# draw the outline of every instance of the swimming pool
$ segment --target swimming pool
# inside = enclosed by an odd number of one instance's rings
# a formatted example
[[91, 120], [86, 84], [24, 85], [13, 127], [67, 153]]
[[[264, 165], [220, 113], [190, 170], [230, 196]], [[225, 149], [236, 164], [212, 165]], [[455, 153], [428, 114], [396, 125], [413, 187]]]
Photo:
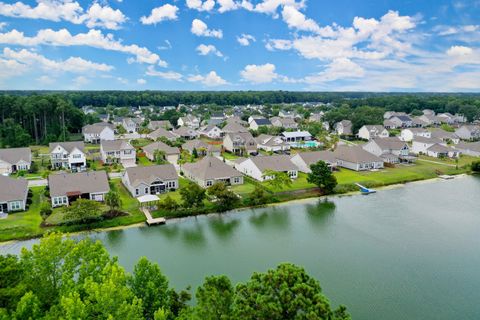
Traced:
[[321, 146], [321, 144], [319, 142], [315, 141], [306, 141], [304, 142], [299, 142], [293, 143], [292, 142], [291, 147], [296, 148], [316, 148]]

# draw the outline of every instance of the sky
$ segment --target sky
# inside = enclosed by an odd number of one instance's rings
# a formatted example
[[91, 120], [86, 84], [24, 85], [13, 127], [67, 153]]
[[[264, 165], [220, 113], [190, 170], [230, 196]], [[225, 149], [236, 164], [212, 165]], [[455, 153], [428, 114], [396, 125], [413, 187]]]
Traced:
[[103, 0], [94, 1], [70, 0], [0, 1], [0, 89], [9, 90], [245, 90], [342, 91], [480, 92], [480, 0], [327, 0]]

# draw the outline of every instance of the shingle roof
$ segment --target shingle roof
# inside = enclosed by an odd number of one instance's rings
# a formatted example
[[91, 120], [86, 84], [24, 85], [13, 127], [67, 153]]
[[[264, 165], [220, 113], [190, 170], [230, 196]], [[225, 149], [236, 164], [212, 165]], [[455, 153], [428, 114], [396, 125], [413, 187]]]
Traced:
[[105, 171], [89, 171], [91, 172], [73, 173], [62, 173], [49, 175], [48, 179], [48, 183], [50, 190], [50, 197], [65, 196], [69, 193], [75, 192], [82, 193], [99, 193], [108, 192], [110, 189], [107, 175]]
[[99, 122], [101, 123], [90, 124], [92, 125], [87, 125], [82, 128], [82, 133], [85, 134], [99, 134], [106, 128], [104, 127], [108, 127], [113, 130], [114, 130], [114, 126], [112, 124], [104, 122]]
[[262, 118], [260, 119], [253, 119], [253, 123], [254, 122], [259, 126], [264, 126], [271, 125], [271, 123], [269, 119]]
[[174, 147], [172, 147], [160, 141], [158, 141], [150, 144], [142, 148], [144, 151], [149, 153], [154, 154], [155, 151], [158, 150], [164, 151], [166, 155], [176, 154], [180, 154], [180, 152], [178, 148]]
[[28, 181], [22, 178], [16, 179], [0, 175], [0, 202], [6, 202], [20, 200], [24, 200], [28, 191]]
[[255, 140], [259, 145], [272, 146], [277, 146], [288, 145], [281, 137], [264, 134], [262, 134], [255, 138]]
[[76, 148], [83, 152], [85, 146], [83, 141], [73, 141], [71, 142], [55, 142], [49, 143], [49, 152], [51, 152], [59, 145], [63, 148], [69, 153], [73, 151]]
[[30, 162], [31, 162], [31, 152], [30, 148], [11, 148], [7, 149], [0, 149], [0, 160], [1, 160], [8, 163], [12, 165], [17, 163], [21, 161]]
[[420, 136], [414, 136], [413, 141], [413, 142], [428, 143], [428, 144], [443, 143], [442, 140], [441, 140], [437, 138], [428, 138]]
[[227, 133], [248, 132], [248, 131], [249, 130], [240, 124], [235, 122], [231, 122], [227, 124], [222, 130]]
[[403, 148], [406, 144], [407, 143], [401, 140], [397, 137], [389, 137], [387, 138], [376, 138], [372, 140], [372, 142], [377, 144], [381, 149], [382, 150], [399, 150]]
[[354, 163], [377, 162], [384, 162], [381, 158], [374, 155], [366, 151], [360, 146], [351, 146], [353, 147], [345, 146], [338, 146], [334, 153], [336, 159]]
[[145, 167], [140, 166], [127, 168], [125, 174], [127, 175], [131, 185], [135, 187], [142, 183], [150, 184], [158, 179], [163, 180], [174, 180], [178, 179], [178, 175], [173, 164], [164, 164], [162, 165], [157, 165]]
[[262, 172], [269, 170], [278, 171], [285, 171], [298, 170], [298, 167], [290, 160], [290, 156], [286, 155], [273, 155], [271, 156], [258, 156], [249, 158], [260, 170]]
[[194, 176], [202, 180], [217, 179], [231, 177], [237, 177], [242, 175], [240, 172], [234, 169], [216, 157], [207, 156], [198, 162], [194, 163], [187, 163], [183, 165], [184, 170], [190, 172]]
[[148, 137], [155, 140], [161, 137], [164, 137], [170, 140], [171, 139], [176, 139], [176, 136], [171, 132], [163, 128], [159, 128], [154, 131], [148, 134]]
[[106, 152], [124, 150], [131, 150], [135, 148], [126, 140], [118, 140], [108, 141], [102, 140], [101, 143], [102, 150]]
[[306, 137], [311, 137], [311, 134], [307, 131], [296, 131], [288, 132], [286, 131], [281, 134], [285, 137], [289, 138]]
[[327, 163], [335, 163], [336, 159], [335, 154], [331, 151], [312, 151], [310, 152], [301, 152], [296, 155], [292, 156], [293, 157], [297, 156], [301, 157], [304, 162], [309, 166], [312, 164], [316, 163], [321, 160]]
[[194, 137], [198, 135], [196, 131], [193, 129], [186, 127], [182, 126], [172, 131], [172, 133], [178, 136], [185, 136]]
[[470, 143], [461, 142], [454, 146], [456, 148], [454, 149], [463, 150], [469, 150], [473, 151], [480, 152], [480, 141], [476, 142]]

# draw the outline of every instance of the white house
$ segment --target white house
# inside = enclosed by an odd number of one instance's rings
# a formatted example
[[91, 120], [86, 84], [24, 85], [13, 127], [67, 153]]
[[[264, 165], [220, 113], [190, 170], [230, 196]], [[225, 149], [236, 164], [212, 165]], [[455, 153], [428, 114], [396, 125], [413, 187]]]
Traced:
[[178, 189], [179, 187], [179, 178], [174, 166], [171, 164], [165, 164], [163, 165], [157, 165], [145, 167], [143, 166], [127, 168], [122, 177], [122, 182], [129, 191], [134, 197], [138, 197], [149, 194], [155, 195]]
[[103, 162], [107, 164], [115, 163], [119, 163], [126, 167], [136, 166], [136, 151], [134, 147], [126, 140], [115, 140], [113, 141], [101, 141], [100, 147], [101, 157]]
[[273, 126], [288, 129], [297, 129], [298, 127], [298, 125], [293, 118], [288, 118], [290, 117], [285, 118], [277, 117], [273, 117], [269, 119], [271, 120], [270, 121]]
[[478, 125], [463, 125], [455, 131], [455, 133], [460, 139], [465, 140], [479, 140], [480, 138], [480, 126]]
[[85, 146], [83, 141], [76, 141], [74, 142], [54, 142], [49, 144], [49, 148], [51, 163], [53, 169], [61, 169], [59, 168], [69, 169], [73, 171], [82, 171], [86, 169], [86, 156], [84, 152], [84, 148]]
[[188, 127], [194, 129], [195, 129], [199, 128], [200, 124], [200, 119], [190, 114], [183, 117], [180, 117], [177, 122], [177, 125], [181, 127]]
[[309, 141], [313, 140], [311, 134], [307, 131], [296, 131], [288, 132], [286, 131], [281, 133], [282, 136], [284, 141], [290, 144], [297, 144], [303, 142]]
[[431, 132], [423, 128], [405, 128], [407, 129], [402, 129], [400, 136], [401, 140], [408, 142], [412, 141], [414, 138], [418, 136], [426, 138], [431, 138]]
[[203, 136], [207, 137], [211, 139], [221, 139], [219, 138], [223, 137], [223, 131], [215, 125], [206, 125], [208, 126], [201, 127], [198, 131], [199, 134]]
[[286, 155], [274, 155], [270, 156], [257, 156], [248, 158], [235, 166], [241, 172], [259, 181], [264, 181], [269, 180], [273, 178], [273, 176], [265, 176], [265, 173], [270, 170], [277, 172], [283, 172], [288, 174], [291, 179], [296, 179], [298, 176], [298, 167], [290, 160], [290, 156]]
[[462, 142], [454, 146], [455, 149], [460, 151], [463, 154], [476, 157], [480, 157], [480, 141], [478, 142], [466, 143]]
[[412, 127], [413, 125], [413, 121], [409, 116], [405, 115], [398, 115], [394, 116], [389, 119], [388, 120], [396, 125], [397, 128], [401, 128]]
[[389, 132], [381, 125], [365, 125], [360, 128], [358, 133], [358, 137], [362, 139], [369, 140], [376, 138], [385, 138], [389, 136]]
[[254, 139], [256, 140], [258, 149], [264, 150], [268, 152], [281, 152], [285, 151], [290, 150], [290, 145], [284, 141], [282, 137], [269, 135], [265, 134], [262, 134], [257, 137]]
[[458, 158], [462, 152], [449, 146], [447, 146], [440, 144], [435, 144], [431, 146], [426, 150], [426, 155], [427, 155], [431, 157], [441, 158], [445, 157], [454, 158]]
[[445, 142], [452, 142], [455, 144], [459, 143], [460, 142], [460, 138], [453, 132], [449, 132], [444, 130], [440, 128], [433, 128], [431, 132], [431, 137], [433, 138], [437, 138]]
[[122, 122], [122, 125], [127, 132], [130, 133], [137, 133], [143, 121], [139, 118], [124, 118]]
[[30, 170], [32, 157], [30, 148], [8, 148], [6, 149], [0, 149], [0, 175], [8, 175], [18, 171], [26, 171]]
[[369, 142], [362, 146], [364, 150], [377, 156], [383, 159], [385, 162], [394, 164], [402, 162], [412, 162], [415, 158], [410, 156], [410, 149], [407, 143], [401, 140], [397, 137], [388, 137], [386, 138], [376, 138], [369, 141]]
[[351, 121], [349, 120], [343, 120], [335, 124], [335, 130], [338, 135], [353, 135], [353, 125]]
[[381, 158], [369, 152], [365, 151], [362, 147], [358, 146], [349, 146], [341, 145], [343, 146], [338, 146], [334, 153], [337, 164], [337, 166], [342, 167], [356, 171], [363, 171], [380, 169], [384, 168], [384, 160]]
[[102, 122], [94, 124], [90, 125], [87, 125], [82, 128], [82, 133], [84, 137], [84, 141], [90, 143], [99, 144], [101, 140], [115, 140], [114, 130], [114, 126], [111, 124]]
[[311, 171], [310, 166], [320, 161], [324, 161], [332, 170], [336, 167], [336, 161], [335, 154], [331, 151], [313, 151], [309, 152], [300, 152], [296, 154], [291, 157], [291, 161], [299, 168], [299, 171], [306, 173], [310, 173]]
[[415, 154], [427, 154], [427, 149], [436, 144], [447, 146], [447, 144], [441, 140], [436, 138], [426, 138], [419, 136], [415, 136], [412, 142], [412, 146], [411, 151]]

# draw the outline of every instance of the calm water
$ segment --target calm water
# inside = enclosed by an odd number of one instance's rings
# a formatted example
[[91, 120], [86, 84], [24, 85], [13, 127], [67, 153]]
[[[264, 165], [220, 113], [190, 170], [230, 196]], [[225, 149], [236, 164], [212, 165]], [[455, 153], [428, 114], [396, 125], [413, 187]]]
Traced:
[[[447, 181], [420, 183], [389, 190], [382, 190], [375, 195], [331, 198], [329, 202], [314, 200], [283, 205], [276, 207], [215, 216], [191, 218], [164, 226], [147, 228], [133, 228], [120, 231], [95, 233], [88, 236], [102, 240], [113, 255], [117, 255], [121, 263], [129, 270], [142, 255], [157, 261], [175, 287], [198, 286], [205, 276], [212, 274], [227, 274], [235, 281], [246, 280], [253, 271], [263, 271], [285, 261], [305, 266], [308, 272], [319, 280], [325, 293], [335, 305], [345, 303], [355, 319], [480, 319], [480, 177], [468, 177]], [[34, 240], [10, 245], [0, 248], [0, 252], [17, 252], [22, 245], [31, 246]]]

